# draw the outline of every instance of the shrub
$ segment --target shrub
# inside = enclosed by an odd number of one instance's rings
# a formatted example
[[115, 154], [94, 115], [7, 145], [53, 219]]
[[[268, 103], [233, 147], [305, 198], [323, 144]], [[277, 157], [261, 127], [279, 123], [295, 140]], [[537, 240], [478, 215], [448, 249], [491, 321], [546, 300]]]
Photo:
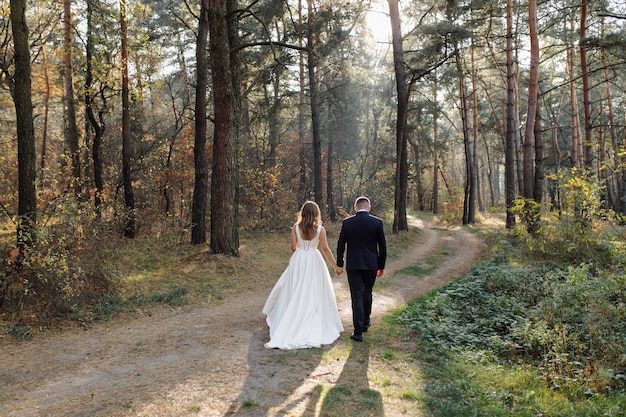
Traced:
[[504, 360], [521, 361], [537, 367], [548, 383], [555, 385], [569, 384], [575, 387], [572, 392], [596, 393], [626, 387], [626, 276], [621, 268], [613, 272], [583, 264], [576, 266], [557, 266], [555, 262], [536, 265], [519, 266], [520, 259], [511, 259], [516, 250], [505, 250], [516, 244], [502, 240], [497, 246], [493, 258], [476, 266], [465, 277], [407, 305], [405, 309], [396, 315], [396, 320], [411, 331], [425, 351], [440, 354], [458, 351], [490, 351]]
[[[86, 262], [81, 256], [86, 246], [85, 230], [93, 229], [91, 213], [82, 209], [80, 204], [70, 197], [66, 199], [58, 198], [47, 206], [48, 211], [44, 212], [35, 231], [35, 237], [26, 255], [17, 262], [10, 257], [5, 258], [0, 268], [0, 320], [7, 323], [9, 327], [20, 326], [44, 327], [53, 326], [80, 312], [115, 290], [114, 280], [97, 269], [89, 269], [90, 262]], [[64, 222], [54, 221], [49, 217], [50, 213], [62, 216]]]

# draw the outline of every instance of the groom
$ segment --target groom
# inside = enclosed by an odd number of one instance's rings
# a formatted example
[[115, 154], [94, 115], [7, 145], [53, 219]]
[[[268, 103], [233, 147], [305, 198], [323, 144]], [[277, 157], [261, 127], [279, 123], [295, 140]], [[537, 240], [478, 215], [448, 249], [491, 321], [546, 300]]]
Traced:
[[367, 197], [361, 196], [356, 199], [354, 206], [356, 214], [347, 218], [343, 222], [337, 245], [337, 263], [339, 267], [344, 267], [344, 252], [347, 245], [346, 262], [346, 267], [352, 302], [353, 321], [354, 331], [350, 338], [358, 342], [363, 342], [363, 333], [367, 331], [370, 325], [370, 318], [372, 306], [372, 291], [376, 278], [382, 276], [386, 260], [386, 242], [382, 220], [369, 214], [371, 207], [370, 201]]

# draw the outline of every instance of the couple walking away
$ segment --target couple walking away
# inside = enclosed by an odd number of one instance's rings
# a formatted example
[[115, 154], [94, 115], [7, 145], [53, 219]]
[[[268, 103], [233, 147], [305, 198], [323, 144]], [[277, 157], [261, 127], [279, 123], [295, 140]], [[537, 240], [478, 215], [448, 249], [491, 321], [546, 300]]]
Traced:
[[344, 219], [337, 245], [337, 262], [334, 258], [329, 246], [325, 229], [322, 225], [321, 214], [318, 204], [311, 201], [305, 202], [299, 212], [297, 221], [292, 230], [292, 254], [289, 264], [271, 291], [263, 309], [269, 329], [270, 340], [265, 344], [266, 348], [292, 349], [309, 348], [333, 343], [344, 329], [338, 312], [334, 289], [328, 269], [322, 256], [322, 251], [338, 276], [344, 272], [344, 252], [346, 256], [345, 264], [350, 288], [354, 330], [350, 339], [361, 342], [370, 325], [370, 317], [372, 305], [372, 291], [376, 278], [383, 274], [386, 258], [386, 243], [382, 220], [369, 214], [371, 206], [368, 197], [358, 197], [354, 206], [356, 214]]

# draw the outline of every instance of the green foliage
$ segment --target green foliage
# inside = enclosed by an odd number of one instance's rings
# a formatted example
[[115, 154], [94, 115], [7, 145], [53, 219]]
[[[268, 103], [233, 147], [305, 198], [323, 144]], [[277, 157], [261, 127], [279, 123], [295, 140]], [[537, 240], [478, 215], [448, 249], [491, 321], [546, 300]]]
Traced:
[[514, 200], [514, 204], [511, 210], [515, 215], [519, 216], [521, 221], [526, 227], [527, 232], [533, 234], [539, 232], [541, 225], [541, 204], [530, 198], [522, 198]]
[[[126, 263], [131, 266], [138, 264], [141, 272], [132, 274], [134, 278], [140, 280], [146, 275], [153, 274], [168, 258], [153, 246], [147, 248], [137, 245], [137, 252], [127, 250], [135, 247], [134, 242], [122, 240], [120, 236], [111, 234], [112, 222], [108, 223], [103, 217], [97, 219], [89, 203], [78, 202], [73, 195], [65, 195], [50, 202], [39, 223], [30, 250], [22, 258], [8, 257], [0, 266], [0, 322], [5, 323], [6, 332], [21, 339], [36, 327], [42, 329], [65, 325], [72, 322], [83, 324], [98, 320], [107, 320], [120, 313], [129, 311], [137, 307], [158, 304], [181, 305], [187, 302], [187, 287], [162, 282], [154, 291], [141, 292], [138, 288], [133, 289], [131, 296], [125, 296], [124, 280], [128, 272], [119, 270], [124, 268]], [[154, 241], [163, 243], [169, 254], [176, 256], [176, 233], [162, 234], [162, 230], [155, 230]], [[127, 262], [119, 242], [132, 243], [125, 249], [134, 260]], [[174, 235], [174, 243], [163, 240]]]
[[186, 288], [176, 285], [174, 285], [167, 293], [158, 293], [150, 295], [136, 294], [129, 298], [128, 302], [132, 305], [142, 306], [153, 305], [158, 303], [171, 305], [174, 306], [179, 306], [187, 303], [186, 296], [188, 292]]
[[582, 233], [589, 231], [598, 217], [603, 217], [604, 213], [601, 210], [601, 197], [602, 187], [592, 180], [586, 172], [579, 175], [574, 171], [572, 177], [564, 184], [565, 191], [564, 195], [566, 204], [570, 211], [574, 214], [574, 218], [573, 222], [577, 230]]
[[[594, 411], [609, 404], [624, 412], [623, 396], [626, 391], [626, 275], [624, 271], [624, 248], [608, 238], [607, 233], [595, 234], [588, 232], [585, 239], [567, 243], [560, 252], [555, 245], [551, 251], [542, 251], [543, 263], [532, 262], [537, 247], [529, 250], [527, 241], [502, 240], [496, 243], [491, 259], [477, 265], [463, 278], [408, 304], [405, 309], [396, 314], [396, 320], [416, 338], [426, 357], [437, 364], [430, 374], [435, 379], [428, 389], [428, 402], [433, 409], [449, 409], [441, 415], [604, 415]], [[515, 378], [519, 386], [510, 390], [484, 386], [501, 384], [516, 369], [531, 377], [534, 390], [546, 390], [536, 398], [523, 398], [515, 390], [527, 390], [521, 373]], [[441, 361], [450, 362], [454, 368], [469, 355], [480, 355], [486, 359], [483, 365], [462, 365], [468, 369], [440, 372]], [[565, 237], [570, 235], [572, 228], [552, 228], [548, 234], [543, 228], [538, 239], [566, 242]], [[485, 377], [485, 381], [479, 381], [478, 375], [486, 366], [492, 366], [504, 375]], [[587, 255], [594, 262], [569, 265], [562, 260], [579, 259]], [[558, 412], [550, 408], [557, 394], [562, 405]], [[464, 374], [449, 381], [450, 372]], [[567, 248], [577, 243], [584, 243], [583, 247]]]
[[[113, 281], [97, 270], [86, 270], [80, 254], [84, 244], [84, 216], [69, 216], [64, 223], [47, 223], [48, 218], [43, 218], [36, 230], [36, 234], [28, 251], [22, 257], [6, 259], [0, 268], [0, 319], [7, 322], [12, 326], [30, 326], [45, 327], [57, 323], [81, 310], [85, 305], [90, 304], [112, 291], [114, 287]], [[63, 210], [63, 205], [59, 204], [58, 209]]]
[[538, 233], [531, 235], [519, 229], [515, 229], [515, 236], [525, 245], [518, 249], [525, 251], [528, 261], [553, 262], [557, 264], [574, 265], [585, 263], [592, 265], [597, 268], [601, 268], [605, 265], [618, 264], [624, 265], [624, 244], [612, 234], [601, 231], [597, 232], [589, 229], [584, 230], [580, 228], [578, 224], [557, 224], [555, 225], [544, 225]]
[[531, 199], [516, 199], [512, 211], [519, 216], [523, 227], [518, 226], [513, 229], [513, 235], [519, 240], [525, 243], [520, 249], [526, 251], [527, 260], [531, 262], [535, 260], [543, 262], [548, 261], [558, 264], [575, 265], [586, 263], [597, 269], [615, 263], [624, 265], [625, 250], [623, 242], [613, 234], [606, 232], [609, 215], [602, 208], [600, 195], [602, 188], [584, 174], [578, 174], [574, 171], [572, 177], [568, 179], [563, 187], [563, 197], [566, 204], [565, 215], [558, 221], [551, 219], [541, 219], [540, 205]]
[[439, 216], [440, 220], [443, 224], [457, 224], [462, 221], [464, 208], [464, 193], [462, 189], [458, 187], [455, 187], [448, 189], [448, 200], [443, 202], [442, 211]]

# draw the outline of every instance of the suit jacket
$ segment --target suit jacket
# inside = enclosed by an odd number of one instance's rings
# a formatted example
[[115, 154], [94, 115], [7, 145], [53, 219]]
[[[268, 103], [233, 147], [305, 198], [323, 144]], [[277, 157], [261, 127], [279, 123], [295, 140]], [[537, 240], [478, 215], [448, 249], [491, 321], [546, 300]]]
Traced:
[[384, 269], [387, 255], [386, 242], [382, 220], [369, 214], [368, 212], [363, 211], [344, 219], [338, 241], [337, 248], [337, 263], [339, 267], [344, 267], [344, 252], [347, 245], [346, 262], [346, 270], [371, 270]]

